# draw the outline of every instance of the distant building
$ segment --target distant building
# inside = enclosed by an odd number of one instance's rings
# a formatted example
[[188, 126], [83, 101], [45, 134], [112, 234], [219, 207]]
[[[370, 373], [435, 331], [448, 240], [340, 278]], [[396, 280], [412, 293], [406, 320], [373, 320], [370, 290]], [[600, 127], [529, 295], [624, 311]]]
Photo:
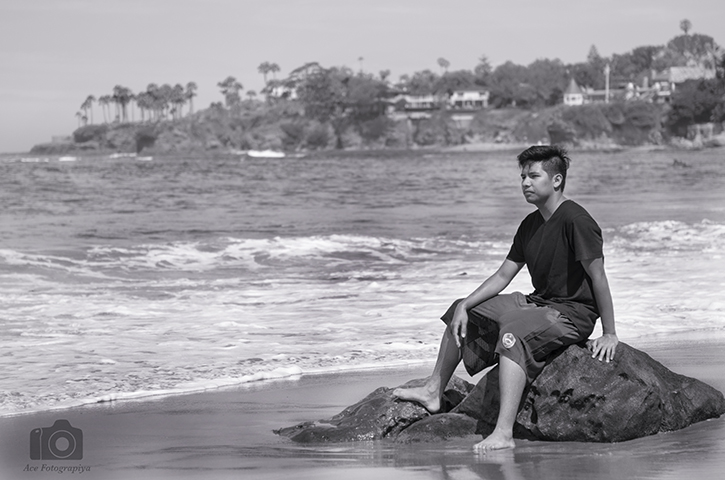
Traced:
[[443, 100], [440, 96], [431, 94], [427, 95], [418, 95], [404, 94], [399, 97], [398, 101], [403, 99], [404, 103], [404, 108], [406, 111], [427, 110], [435, 110], [440, 109], [442, 101]]
[[288, 82], [293, 84], [297, 84], [304, 80], [308, 77], [313, 74], [324, 70], [319, 63], [315, 62], [309, 62], [291, 71], [287, 78]]
[[283, 99], [294, 100], [298, 99], [297, 90], [298, 86], [308, 78], [309, 76], [324, 70], [317, 62], [309, 62], [291, 71], [287, 78], [283, 80], [277, 80], [273, 79], [268, 81], [262, 92], [269, 99]]
[[715, 78], [716, 74], [715, 70], [706, 68], [699, 66], [687, 66], [683, 67], [671, 67], [658, 73], [652, 73], [652, 82], [666, 82], [672, 85], [675, 85], [683, 83], [688, 80], [711, 79]]
[[390, 118], [397, 121], [406, 119], [411, 120], [430, 118], [434, 112], [440, 109], [441, 101], [439, 97], [432, 95], [414, 95], [403, 93], [398, 94], [390, 98], [386, 102], [386, 115]]
[[[433, 112], [439, 110], [447, 110], [455, 112], [471, 113], [488, 107], [489, 91], [480, 88], [472, 87], [473, 88], [459, 89], [447, 94], [428, 94], [422, 95], [418, 94], [400, 93], [387, 101], [389, 106], [388, 113], [394, 117], [423, 118], [430, 117]], [[472, 115], [466, 115], [467, 119]]]
[[686, 66], [684, 67], [670, 67], [660, 72], [656, 72], [652, 71], [651, 78], [652, 86], [649, 90], [646, 95], [654, 101], [658, 103], [668, 103], [672, 94], [676, 90], [677, 86], [689, 80], [712, 79], [716, 77], [716, 73], [714, 69], [709, 69], [699, 66]]
[[270, 83], [263, 91], [267, 96], [268, 98], [283, 99], [294, 100], [298, 99], [297, 90], [295, 86], [288, 84], [281, 84], [283, 83], [274, 84]]
[[462, 89], [453, 91], [448, 100], [449, 108], [456, 110], [476, 110], [486, 108], [488, 107], [489, 91], [481, 88], [470, 88], [468, 89]]
[[714, 78], [714, 72], [692, 67], [672, 67], [658, 74], [652, 72], [651, 76], [646, 76], [640, 80], [643, 85], [638, 85], [631, 81], [616, 82], [617, 86], [608, 90], [597, 90], [587, 87], [581, 88], [573, 78], [563, 95], [563, 101], [565, 105], [573, 106], [594, 103], [604, 103], [608, 101], [641, 101], [655, 103], [668, 103], [677, 85], [691, 79]]
[[570, 106], [583, 105], [585, 102], [585, 95], [583, 91], [572, 77], [569, 84], [563, 94], [563, 104]]

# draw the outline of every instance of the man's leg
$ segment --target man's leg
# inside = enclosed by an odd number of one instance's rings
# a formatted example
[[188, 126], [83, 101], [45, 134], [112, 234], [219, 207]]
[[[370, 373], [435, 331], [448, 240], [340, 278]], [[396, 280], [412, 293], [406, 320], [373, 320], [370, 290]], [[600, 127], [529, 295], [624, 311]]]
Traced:
[[518, 413], [518, 409], [526, 383], [526, 375], [522, 367], [510, 359], [502, 355], [499, 362], [500, 408], [496, 426], [493, 432], [481, 442], [474, 446], [475, 451], [484, 452], [488, 450], [511, 448], [515, 446], [513, 438], [513, 427]]
[[393, 391], [393, 395], [403, 400], [414, 401], [424, 406], [429, 412], [435, 413], [441, 410], [441, 399], [444, 391], [457, 366], [461, 360], [461, 351], [457, 345], [449, 328], [446, 328], [442, 338], [437, 360], [432, 374], [428, 379], [425, 385], [421, 387], [411, 388], [398, 388]]
[[496, 426], [492, 434], [474, 446], [475, 451], [482, 451], [514, 447], [513, 428], [527, 382], [533, 381], [544, 366], [545, 360], [552, 352], [582, 339], [573, 323], [554, 309], [547, 307], [527, 307], [522, 309], [505, 313], [499, 318], [500, 336], [496, 351], [499, 355], [499, 372], [500, 408]]

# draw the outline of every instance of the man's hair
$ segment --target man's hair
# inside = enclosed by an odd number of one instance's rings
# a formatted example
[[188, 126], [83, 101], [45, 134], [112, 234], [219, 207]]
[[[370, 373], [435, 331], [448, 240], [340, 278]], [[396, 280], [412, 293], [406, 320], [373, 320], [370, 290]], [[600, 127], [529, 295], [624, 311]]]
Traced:
[[557, 174], [562, 174], [562, 181], [560, 186], [562, 193], [565, 187], [567, 172], [570, 162], [566, 149], [560, 146], [554, 145], [544, 145], [540, 146], [531, 146], [517, 156], [519, 167], [522, 169], [529, 164], [541, 162], [543, 170], [552, 178]]

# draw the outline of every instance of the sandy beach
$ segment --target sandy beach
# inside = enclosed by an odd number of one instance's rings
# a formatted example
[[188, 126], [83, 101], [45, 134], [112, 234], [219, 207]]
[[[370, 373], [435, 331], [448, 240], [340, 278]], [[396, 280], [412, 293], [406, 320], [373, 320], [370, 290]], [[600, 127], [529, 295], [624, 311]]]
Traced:
[[[725, 422], [721, 419], [700, 423], [680, 431], [614, 444], [561, 443], [517, 441], [517, 449], [479, 456], [470, 449], [477, 437], [424, 445], [398, 445], [388, 442], [368, 442], [325, 445], [299, 445], [271, 433], [276, 428], [332, 416], [380, 386], [392, 386], [427, 375], [430, 364], [413, 367], [384, 369], [309, 376], [194, 394], [110, 403], [10, 417], [0, 419], [0, 476], [4, 479], [45, 478], [65, 466], [62, 479], [71, 476], [88, 479], [164, 478], [337, 479], [389, 478], [514, 479], [637, 479], [720, 478], [725, 467]], [[677, 372], [700, 379], [724, 391], [725, 339], [721, 334], [700, 333], [652, 340], [630, 342]], [[50, 427], [57, 419], [65, 419], [83, 432], [83, 458], [79, 460], [30, 460], [28, 448], [29, 431], [37, 427]]]

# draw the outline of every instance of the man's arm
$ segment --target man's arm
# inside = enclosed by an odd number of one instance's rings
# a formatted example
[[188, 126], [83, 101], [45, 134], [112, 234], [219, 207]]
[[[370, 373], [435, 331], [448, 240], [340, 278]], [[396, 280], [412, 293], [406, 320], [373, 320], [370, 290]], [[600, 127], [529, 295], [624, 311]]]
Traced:
[[460, 338], [466, 338], [468, 318], [468, 310], [489, 299], [500, 293], [503, 289], [507, 287], [516, 275], [522, 268], [525, 263], [517, 263], [506, 258], [497, 271], [487, 279], [473, 292], [466, 298], [457, 305], [453, 318], [450, 324], [450, 328], [459, 349], [461, 345]]
[[593, 340], [589, 340], [588, 345], [593, 354], [592, 356], [608, 362], [614, 358], [616, 347], [619, 341], [616, 334], [613, 304], [610, 290], [604, 267], [603, 257], [594, 259], [584, 260], [581, 262], [586, 272], [592, 281], [594, 295], [599, 308], [603, 332], [602, 336]]

